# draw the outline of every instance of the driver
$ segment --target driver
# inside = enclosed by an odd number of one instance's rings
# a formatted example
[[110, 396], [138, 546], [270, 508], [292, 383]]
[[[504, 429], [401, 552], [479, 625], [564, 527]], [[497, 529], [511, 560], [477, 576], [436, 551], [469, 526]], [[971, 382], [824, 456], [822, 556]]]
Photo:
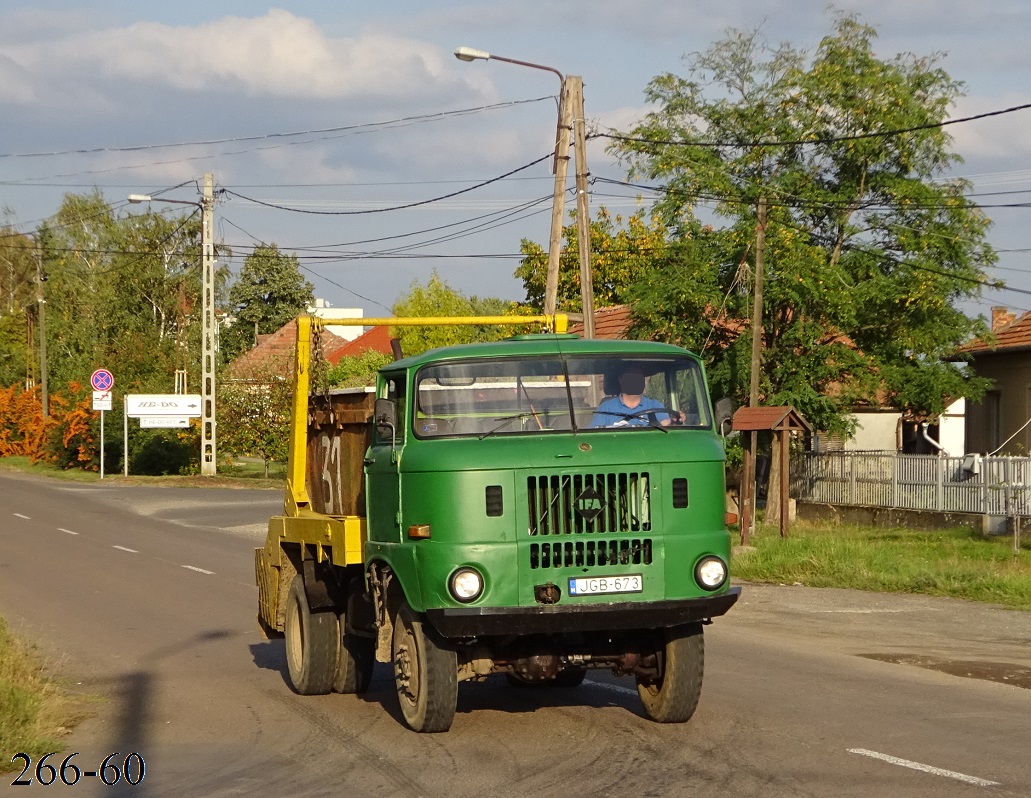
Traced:
[[[604, 399], [598, 406], [590, 421], [590, 428], [605, 427], [648, 426], [654, 423], [648, 419], [650, 415], [663, 426], [671, 425], [670, 411], [659, 401], [644, 395], [646, 379], [642, 369], [635, 367], [628, 367], [622, 371], [619, 377], [619, 394]], [[683, 414], [678, 411], [674, 411], [678, 421], [683, 421]], [[648, 414], [648, 410], [659, 410], [664, 411]]]

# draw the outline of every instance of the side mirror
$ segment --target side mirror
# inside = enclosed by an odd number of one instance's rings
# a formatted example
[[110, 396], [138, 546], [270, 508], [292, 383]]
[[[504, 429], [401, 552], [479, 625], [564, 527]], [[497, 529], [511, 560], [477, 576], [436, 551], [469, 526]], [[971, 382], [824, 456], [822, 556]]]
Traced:
[[717, 430], [721, 436], [726, 437], [734, 411], [733, 401], [728, 397], [724, 397], [717, 401], [715, 405], [715, 420]]
[[392, 440], [396, 437], [397, 421], [397, 409], [394, 400], [383, 398], [376, 398], [374, 406], [374, 416], [373, 418], [379, 438], [387, 440]]

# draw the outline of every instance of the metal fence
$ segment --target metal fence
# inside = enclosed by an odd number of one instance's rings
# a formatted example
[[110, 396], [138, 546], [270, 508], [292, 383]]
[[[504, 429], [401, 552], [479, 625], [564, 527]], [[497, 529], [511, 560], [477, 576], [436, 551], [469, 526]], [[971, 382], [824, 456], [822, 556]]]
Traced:
[[1031, 514], [1031, 458], [966, 456], [958, 457], [872, 452], [809, 452], [792, 456], [791, 480], [792, 494], [800, 501], [852, 506], [1009, 516]]

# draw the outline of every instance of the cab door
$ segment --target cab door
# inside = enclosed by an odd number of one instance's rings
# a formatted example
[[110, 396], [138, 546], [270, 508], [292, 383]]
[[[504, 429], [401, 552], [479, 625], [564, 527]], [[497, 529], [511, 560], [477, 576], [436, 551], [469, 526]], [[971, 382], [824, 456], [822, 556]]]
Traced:
[[385, 399], [391, 402], [393, 410], [391, 424], [381, 424], [378, 415], [374, 420], [370, 446], [365, 454], [364, 465], [366, 488], [367, 528], [369, 540], [385, 543], [401, 543], [400, 492], [399, 466], [404, 445], [406, 429], [406, 407], [404, 385], [404, 374], [386, 377], [376, 406], [381, 406], [381, 400]]

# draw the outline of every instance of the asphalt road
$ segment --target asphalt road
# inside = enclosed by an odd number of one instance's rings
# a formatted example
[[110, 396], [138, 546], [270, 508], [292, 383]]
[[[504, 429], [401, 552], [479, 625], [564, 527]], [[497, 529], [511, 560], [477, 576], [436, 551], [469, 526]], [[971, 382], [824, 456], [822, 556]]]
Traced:
[[[1031, 734], [1031, 614], [951, 600], [793, 587], [746, 586], [740, 603], [706, 631], [706, 682], [699, 711], [689, 725], [657, 725], [644, 718], [631, 682], [595, 672], [576, 690], [513, 690], [501, 678], [460, 686], [458, 714], [449, 734], [417, 735], [406, 730], [395, 707], [389, 668], [380, 664], [365, 696], [297, 697], [287, 686], [282, 641], [264, 641], [257, 628], [252, 550], [262, 542], [266, 517], [279, 512], [282, 499], [275, 491], [145, 488], [111, 483], [88, 486], [0, 474], [0, 611], [15, 629], [37, 641], [61, 673], [87, 693], [101, 697], [94, 716], [73, 729], [52, 765], [79, 751], [73, 762], [83, 771], [94, 771], [110, 753], [119, 768], [133, 751], [146, 762], [145, 776], [134, 788], [83, 776], [76, 785], [12, 787], [17, 773], [2, 777], [0, 794], [63, 794], [78, 796], [520, 796], [557, 793], [584, 796], [864, 796], [1028, 796], [1031, 792], [1027, 747]], [[138, 760], [130, 760], [131, 775], [138, 780]]]

